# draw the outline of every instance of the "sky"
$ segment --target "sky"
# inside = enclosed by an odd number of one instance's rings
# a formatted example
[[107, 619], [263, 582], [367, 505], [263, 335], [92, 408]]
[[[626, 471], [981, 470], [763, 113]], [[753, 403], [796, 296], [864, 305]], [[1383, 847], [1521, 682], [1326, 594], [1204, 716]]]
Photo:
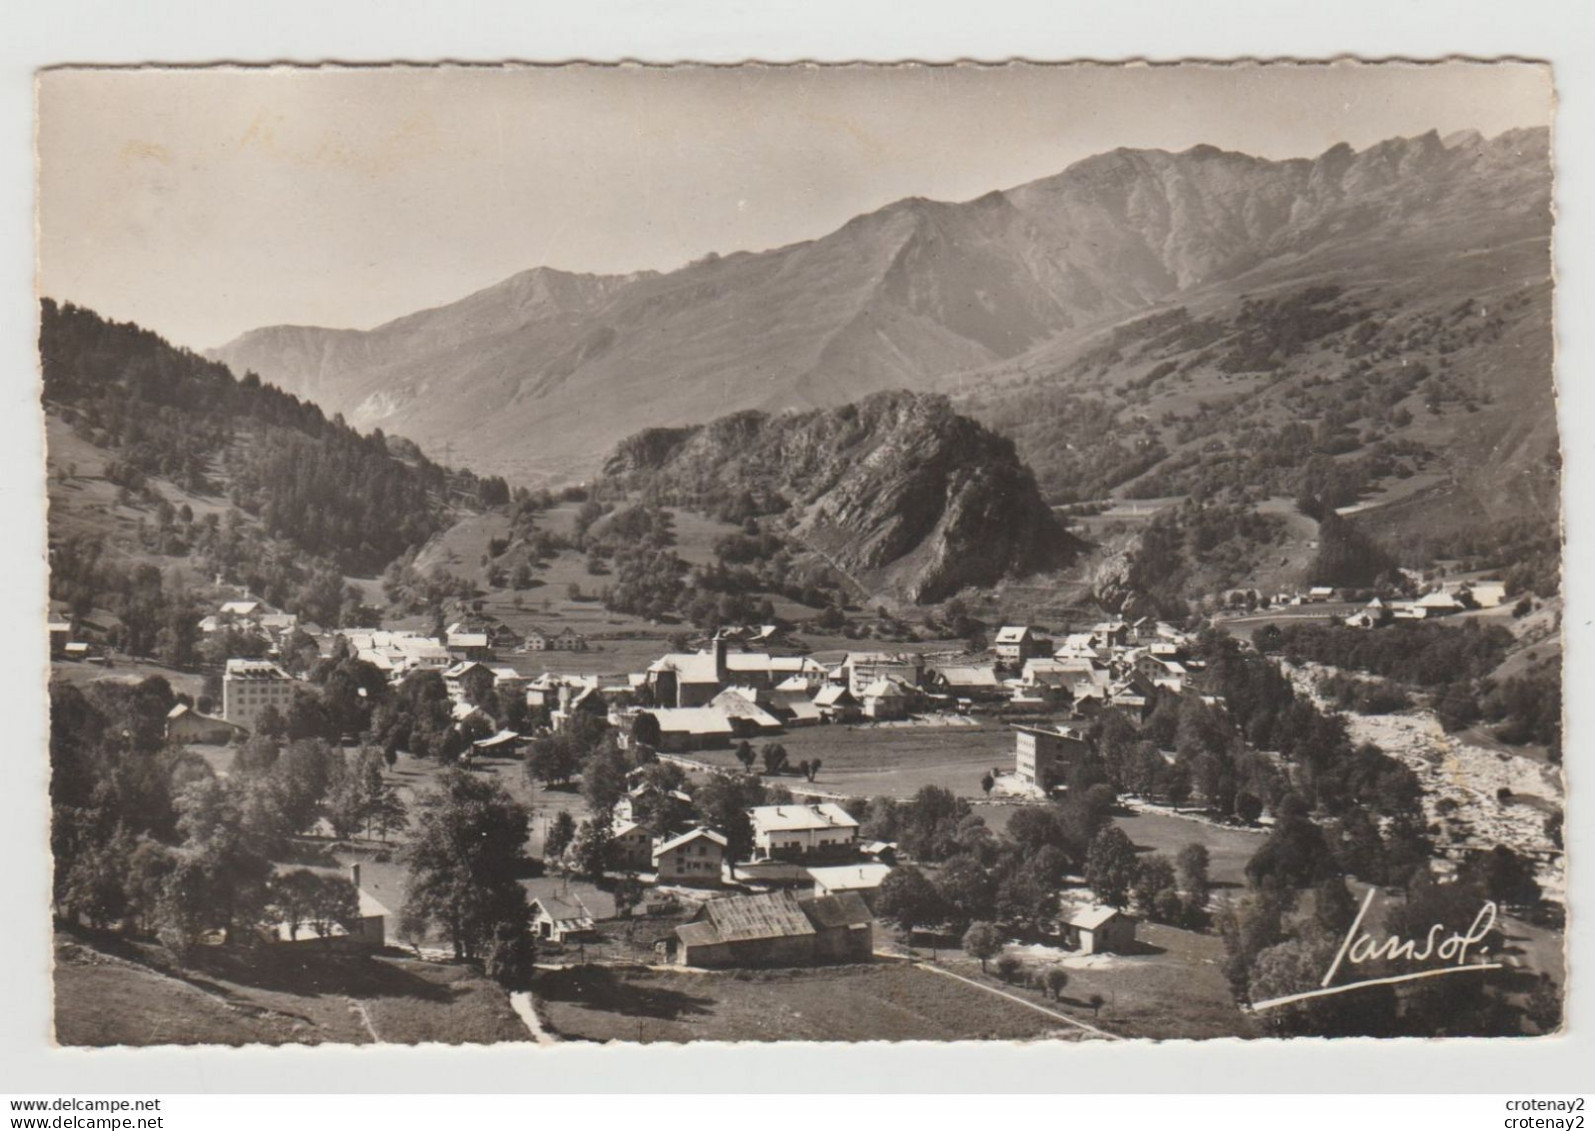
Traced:
[[1120, 147], [1179, 150], [1203, 143], [1274, 159], [1315, 155], [1342, 141], [1359, 149], [1389, 137], [1474, 129], [1489, 137], [1511, 128], [1551, 124], [1550, 71], [1534, 64], [1335, 65], [1149, 65], [662, 68], [585, 66], [50, 70], [38, 77], [38, 277], [40, 293], [141, 324], [195, 350], [221, 345], [248, 329], [281, 323], [360, 328], [451, 301], [534, 266], [599, 273], [673, 269], [706, 253], [764, 249], [822, 236], [857, 215], [908, 196], [961, 201], [1059, 172], [1078, 159]]

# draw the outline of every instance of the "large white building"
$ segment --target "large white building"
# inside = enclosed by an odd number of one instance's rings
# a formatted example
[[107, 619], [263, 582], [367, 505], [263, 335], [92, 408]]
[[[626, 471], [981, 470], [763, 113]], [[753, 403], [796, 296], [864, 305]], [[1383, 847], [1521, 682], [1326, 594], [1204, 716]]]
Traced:
[[754, 859], [798, 859], [814, 857], [846, 857], [855, 851], [859, 823], [836, 802], [816, 804], [789, 804], [755, 807], [750, 812], [754, 833]]
[[222, 717], [228, 722], [254, 729], [259, 715], [270, 705], [285, 716], [298, 683], [274, 662], [256, 660], [228, 659], [223, 676], [223, 704]]

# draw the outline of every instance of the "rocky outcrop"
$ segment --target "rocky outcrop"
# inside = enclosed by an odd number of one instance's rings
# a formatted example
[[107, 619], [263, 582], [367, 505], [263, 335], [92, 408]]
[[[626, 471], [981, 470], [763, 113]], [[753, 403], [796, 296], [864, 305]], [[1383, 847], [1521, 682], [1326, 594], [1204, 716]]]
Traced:
[[621, 443], [606, 465], [605, 476], [659, 498], [713, 508], [747, 497], [783, 527], [790, 538], [871, 593], [888, 593], [919, 604], [942, 600], [961, 589], [1064, 566], [1080, 547], [1056, 519], [1010, 441], [955, 413], [944, 396], [882, 393], [842, 408], [775, 415], [750, 411], [728, 416], [697, 429], [651, 430]]

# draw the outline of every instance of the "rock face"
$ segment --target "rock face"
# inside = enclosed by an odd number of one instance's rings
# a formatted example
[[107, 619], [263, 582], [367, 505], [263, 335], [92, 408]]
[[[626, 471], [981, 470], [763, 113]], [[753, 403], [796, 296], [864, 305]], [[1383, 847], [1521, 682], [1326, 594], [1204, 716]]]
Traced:
[[764, 252], [710, 257], [668, 274], [602, 277], [533, 270], [460, 301], [364, 332], [281, 327], [252, 331], [213, 355], [345, 415], [353, 424], [408, 435], [434, 452], [447, 441], [471, 467], [527, 479], [585, 476], [618, 440], [649, 426], [694, 424], [715, 411], [827, 407], [887, 389], [941, 390], [954, 375], [972, 381], [1035, 349], [1211, 286], [1246, 286], [1251, 275], [1363, 270], [1418, 254], [1448, 259], [1550, 231], [1547, 131], [1530, 129], [1483, 140], [1474, 135], [1389, 139], [1358, 153], [1341, 144], [1312, 159], [1268, 161], [1203, 145], [1180, 153], [1123, 149], [1083, 160], [1052, 177], [957, 204], [908, 198], [856, 219], [822, 238]]
[[762, 501], [760, 509], [778, 511], [790, 537], [870, 593], [890, 593], [921, 604], [944, 599], [966, 586], [979, 586], [1068, 564], [1079, 547], [1040, 497], [1032, 474], [1016, 457], [1012, 443], [953, 411], [944, 396], [884, 393], [836, 409], [774, 415], [748, 410], [697, 428], [651, 430], [623, 442], [605, 465], [605, 476], [660, 497], [697, 504], [746, 496]]

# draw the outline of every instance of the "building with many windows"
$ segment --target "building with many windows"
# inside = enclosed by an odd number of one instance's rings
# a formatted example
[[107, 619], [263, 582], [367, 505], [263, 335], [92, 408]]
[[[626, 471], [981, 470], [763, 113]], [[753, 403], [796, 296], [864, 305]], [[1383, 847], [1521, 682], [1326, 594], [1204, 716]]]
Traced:
[[230, 659], [226, 663], [223, 678], [223, 704], [222, 717], [228, 722], [254, 729], [260, 714], [270, 705], [285, 717], [298, 685], [291, 676], [275, 663], [260, 660]]

